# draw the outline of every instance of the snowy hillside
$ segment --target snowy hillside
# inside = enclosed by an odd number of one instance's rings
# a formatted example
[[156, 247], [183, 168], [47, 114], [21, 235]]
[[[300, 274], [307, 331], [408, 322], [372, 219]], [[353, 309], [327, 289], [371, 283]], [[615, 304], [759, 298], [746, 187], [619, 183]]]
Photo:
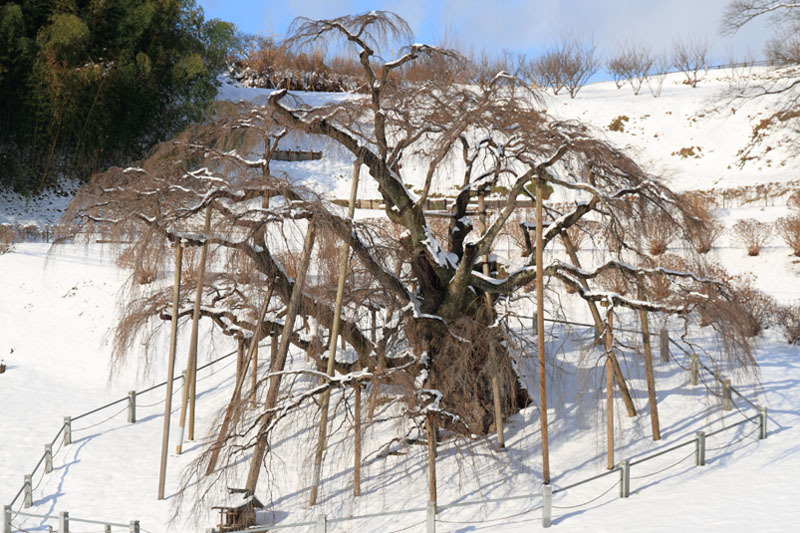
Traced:
[[[122, 305], [131, 297], [125, 272], [101, 244], [59, 246], [27, 243], [0, 257], [0, 285], [5, 289], [0, 311], [0, 356], [7, 364], [0, 381], [0, 504], [9, 504], [68, 414], [74, 416], [166, 379], [166, 333], [154, 337], [152, 352], [162, 355], [146, 365], [134, 363], [110, 370], [112, 330]], [[796, 530], [800, 445], [800, 346], [788, 346], [776, 330], [767, 330], [756, 342], [760, 376], [720, 369], [747, 398], [769, 409], [769, 438], [759, 441], [755, 424], [748, 423], [708, 438], [706, 467], [694, 466], [694, 445], [632, 467], [630, 499], [619, 499], [616, 473], [554, 496], [553, 531], [791, 531]], [[24, 511], [48, 516], [66, 510], [74, 517], [120, 523], [138, 519], [144, 531], [202, 531], [217, 524], [218, 491], [178, 509], [176, 492], [184, 479], [192, 482], [186, 501], [195, 498], [191, 464], [218, 427], [219, 410], [229, 399], [236, 363], [232, 356], [199, 373], [198, 441], [185, 443], [183, 455], [175, 455], [181, 387], [175, 387], [166, 500], [156, 501], [164, 388], [140, 396], [136, 424], [127, 423], [125, 402], [74, 422], [72, 445], [54, 444], [53, 473], [34, 475], [33, 506]], [[773, 99], [720, 104], [719, 96], [728, 86], [729, 71], [711, 71], [696, 90], [681, 83], [680, 74], [668, 75], [659, 99], [605, 82], [586, 87], [574, 101], [565, 95], [545, 97], [551, 115], [589, 122], [598, 133], [631, 152], [678, 190], [714, 190], [797, 180], [800, 158], [793, 157], [781, 131], [761, 144], [772, 146], [767, 156], [739, 165], [754, 129], [776, 103]], [[307, 508], [315, 430], [284, 423], [272, 455], [274, 476], [260, 485], [259, 496], [271, 509], [259, 518], [280, 524], [312, 521], [322, 511], [329, 519], [424, 507], [427, 499], [427, 450], [416, 442], [423, 432], [402, 419], [399, 401], [380, 405], [373, 421], [365, 423], [361, 498], [352, 497], [351, 415], [335, 395], [335, 428], [325, 463], [320, 506]], [[527, 531], [540, 528], [542, 490], [538, 414], [534, 405], [507, 421], [507, 451], [496, 451], [490, 441], [441, 441], [437, 463], [439, 505], [528, 494], [531, 498], [443, 509], [437, 517], [437, 531]], [[622, 354], [640, 416], [628, 419], [618, 399], [617, 460], [633, 460], [733, 424], [758, 413], [740, 399], [731, 411], [722, 411], [718, 386], [707, 373], [696, 387], [689, 384], [688, 355], [673, 347], [673, 361], [657, 363], [656, 376], [663, 441], [651, 441], [643, 363], [630, 350]], [[556, 489], [606, 471], [601, 386], [595, 376], [596, 354], [586, 351], [590, 331], [551, 323], [548, 353], [553, 353], [563, 380], [551, 390], [551, 466]], [[749, 257], [738, 242], [726, 234], [710, 253], [734, 273], [754, 273], [757, 286], [783, 303], [800, 300], [800, 263], [777, 237], [756, 257]], [[328, 149], [322, 160], [303, 163], [275, 163], [273, 167], [340, 199], [347, 196], [352, 165], [350, 158], [324, 144], [289, 138], [285, 149]], [[424, 531], [424, 512], [329, 523], [328, 531]], [[25, 206], [20, 198], [0, 196], [0, 223], [52, 222], [52, 210], [64, 209], [55, 199]], [[716, 213], [727, 227], [745, 216], [771, 221], [787, 213], [784, 195], [764, 202], [733, 202]], [[202, 331], [200, 363], [232, 352], [234, 341]], [[225, 84], [219, 98], [262, 102], [268, 91]], [[45, 531], [57, 521], [14, 515], [13, 524], [21, 531]], [[177, 369], [185, 368], [188, 327], [182, 322]], [[715, 340], [695, 331], [695, 340], [704, 350], [716, 351]], [[312, 105], [346, 95], [299, 95]], [[376, 189], [364, 179], [358, 196], [378, 198]], [[412, 187], [422, 183], [423, 169], [408, 169]], [[517, 323], [517, 331], [524, 339], [532, 327], [529, 317]], [[74, 523], [71, 532], [99, 531], [103, 526]], [[453, 186], [441, 179], [433, 184], [445, 195]], [[302, 365], [304, 354], [293, 351], [293, 364]], [[622, 314], [623, 325], [632, 327], [635, 320]], [[633, 333], [624, 339], [632, 344], [640, 338]], [[752, 76], [767, 75], [765, 70], [753, 69]]]

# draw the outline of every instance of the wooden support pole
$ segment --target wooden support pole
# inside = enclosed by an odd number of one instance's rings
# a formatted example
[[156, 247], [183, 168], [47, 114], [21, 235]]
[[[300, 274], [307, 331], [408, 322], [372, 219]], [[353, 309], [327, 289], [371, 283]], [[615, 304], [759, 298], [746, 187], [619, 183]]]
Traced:
[[177, 331], [180, 295], [183, 246], [179, 241], [175, 246], [176, 250], [171, 325], [171, 333], [166, 390], [164, 417], [162, 433], [162, 442], [157, 500], [163, 500], [166, 480], [167, 459], [168, 451], [173, 388], [177, 342]]
[[613, 390], [614, 384], [612, 360], [611, 355], [613, 351], [613, 335], [612, 331], [613, 323], [613, 309], [609, 308], [607, 315], [606, 330], [606, 363], [605, 367], [606, 377], [606, 421], [607, 443], [607, 468], [610, 470], [614, 468], [614, 419]]
[[256, 407], [257, 394], [258, 378], [258, 346], [257, 341], [252, 349], [253, 354], [251, 360], [251, 384], [250, 405], [252, 409]]
[[244, 366], [244, 360], [245, 356], [244, 349], [244, 342], [243, 337], [239, 336], [237, 338], [237, 351], [236, 372], [236, 376], [237, 382], [245, 369]]
[[136, 423], [136, 398], [137, 394], [135, 390], [128, 391], [128, 417], [127, 419], [128, 423]]
[[[595, 325], [595, 338], [598, 339], [601, 337], [604, 328], [602, 318], [595, 302], [593, 301], [587, 301], [587, 303]], [[561, 232], [561, 238], [563, 243], [569, 257], [572, 262], [576, 267], [581, 268], [581, 264], [577, 255], [577, 251], [574, 246], [569, 236], [566, 232]], [[582, 278], [578, 278], [579, 282], [583, 288], [588, 290], [589, 286], [586, 280]]]
[[23, 508], [30, 508], [33, 504], [33, 497], [32, 492], [33, 488], [32, 481], [32, 475], [26, 474], [24, 477], [23, 502]]
[[723, 410], [732, 410], [733, 406], [732, 398], [731, 393], [731, 382], [730, 378], [724, 378], [722, 381], [722, 390]]
[[[502, 407], [500, 397], [500, 390], [498, 372], [499, 364], [497, 358], [494, 331], [491, 329], [488, 330], [489, 357], [491, 372], [491, 383], [493, 399], [494, 415], [497, 438], [497, 446], [501, 449], [505, 448], [503, 425]], [[478, 200], [478, 207], [481, 214], [479, 219], [481, 235], [486, 232], [486, 215], [484, 194], [480, 193]], [[485, 300], [487, 312], [487, 321], [491, 323], [494, 319], [494, 312], [493, 303], [491, 295], [487, 292], [485, 295]], [[489, 256], [485, 255], [483, 259], [483, 273], [486, 277], [490, 275], [489, 266]]]
[[[207, 257], [208, 245], [204, 244], [201, 248], [201, 254], [198, 268], [194, 310], [193, 310], [189, 357], [187, 364], [188, 384], [184, 391], [184, 395], [188, 395], [188, 440], [193, 441], [195, 432], [196, 383], [197, 366], [198, 334], [199, 321], [202, 298]], [[210, 231], [211, 219], [211, 208], [207, 206], [204, 223], [204, 235], [208, 235]], [[184, 423], [184, 408], [181, 415], [181, 428]]]
[[[205, 474], [207, 477], [214, 471], [218, 457], [224, 443], [227, 438], [228, 429], [232, 420], [234, 412], [239, 402], [244, 385], [246, 373], [245, 370], [248, 366], [252, 353], [249, 349], [242, 363], [242, 371], [238, 376], [231, 398], [226, 408], [221, 427], [214, 445], [211, 449], [211, 453]], [[274, 284], [270, 288], [260, 310], [254, 338], [258, 338], [274, 289]]]
[[[294, 326], [302, 298], [307, 273], [312, 255], [316, 234], [316, 228], [313, 218], [308, 224], [299, 265], [287, 307], [279, 346], [275, 358], [270, 361], [269, 373], [277, 373], [284, 369]], [[255, 448], [252, 456], [245, 488], [254, 493], [256, 488], [262, 462], [267, 449], [268, 428], [272, 419], [271, 411], [277, 404], [282, 375], [278, 374], [270, 376], [265, 404], [265, 412], [261, 415]]]
[[669, 362], [669, 338], [668, 333], [666, 329], [662, 328], [659, 335], [659, 340], [660, 358], [662, 363], [666, 363]]
[[[648, 399], [652, 436], [653, 440], [657, 441], [661, 439], [656, 390], [652, 357], [649, 325], [647, 311], [643, 310], [639, 310], [643, 339], [643, 354], [645, 366], [646, 380], [648, 392]], [[639, 298], [642, 299], [642, 290], [640, 285], [639, 290]]]
[[[337, 290], [334, 310], [333, 321], [330, 332], [328, 358], [326, 371], [329, 378], [334, 375], [336, 351], [336, 345], [340, 326], [345, 284], [347, 274], [350, 249], [350, 243], [348, 238], [341, 251], [339, 266]], [[326, 446], [330, 396], [330, 387], [322, 393], [320, 405], [320, 419], [317, 443], [314, 460], [313, 475], [309, 501], [310, 506], [316, 505], [321, 474], [322, 457]], [[351, 184], [348, 212], [348, 219], [353, 222], [361, 163], [361, 159], [357, 159], [354, 164], [353, 177]]]
[[697, 354], [693, 352], [690, 358], [690, 367], [691, 383], [693, 386], [697, 386], [699, 382], [699, 370], [700, 366], [699, 362], [699, 358]]
[[701, 431], [696, 431], [695, 454], [695, 462], [696, 466], [704, 466], [706, 463], [705, 459], [706, 445], [706, 437], [705, 432]]
[[354, 464], [354, 496], [361, 496], [360, 486], [361, 476], [361, 391], [361, 387], [360, 383], [356, 383], [354, 391]]
[[429, 472], [429, 501], [434, 503], [434, 512], [438, 514], [437, 493], [436, 468], [436, 427], [433, 413], [426, 414], [426, 431], [428, 450]]
[[44, 468], [45, 474], [51, 473], [53, 470], [53, 460], [52, 443], [45, 443], [45, 459], [44, 464], [45, 462]]
[[544, 328], [543, 299], [543, 243], [542, 230], [543, 222], [542, 215], [543, 193], [544, 181], [540, 178], [536, 178], [536, 283], [537, 305], [537, 338], [538, 360], [539, 393], [540, 403], [539, 407], [542, 442], [542, 471], [544, 484], [549, 486], [550, 480], [549, 453], [549, 441], [547, 415], [547, 406], [546, 383]]

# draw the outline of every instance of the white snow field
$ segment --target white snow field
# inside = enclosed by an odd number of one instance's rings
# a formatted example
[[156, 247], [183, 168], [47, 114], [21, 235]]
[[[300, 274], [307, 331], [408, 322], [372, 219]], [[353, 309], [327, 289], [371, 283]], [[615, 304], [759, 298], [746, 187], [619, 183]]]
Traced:
[[[126, 272], [116, 267], [112, 252], [98, 244], [58, 246], [27, 242], [0, 256], [0, 356], [8, 367], [0, 377], [0, 504], [10, 504], [67, 415], [74, 416], [165, 380], [168, 343], [165, 329], [152, 340], [150, 364], [141, 362], [143, 348], [128, 355], [132, 362], [111, 372], [112, 331], [121, 306], [131, 297]], [[631, 497], [619, 498], [618, 472], [553, 496], [553, 532], [616, 531], [797, 531], [800, 506], [800, 346], [788, 346], [776, 330], [768, 329], [755, 342], [759, 375], [718, 368], [740, 392], [769, 411], [768, 439], [759, 441], [757, 423], [745, 423], [708, 438], [706, 466], [694, 466], [694, 444], [631, 467]], [[181, 387], [174, 392], [166, 500], [156, 500], [164, 404], [164, 387], [137, 397], [137, 423], [128, 423], [125, 401], [72, 423], [72, 444], [55, 441], [52, 474], [40, 466], [33, 478], [33, 507], [22, 509], [22, 495], [12, 506], [13, 527], [21, 531], [46, 531], [58, 528], [58, 512], [68, 511], [71, 517], [124, 524], [137, 519], [145, 532], [199, 532], [216, 525], [219, 490], [196, 502], [190, 466], [218, 427], [219, 410], [229, 398], [236, 366], [233, 356], [199, 372], [197, 441], [184, 443], [184, 454], [175, 454]], [[574, 101], [563, 95], [546, 97], [551, 114], [587, 121], [616, 144], [626, 147], [663, 174], [676, 190], [724, 188], [797, 181], [800, 164], [779, 135], [766, 141], [773, 147], [766, 156], [738, 167], [737, 154], [751, 137], [753, 128], [775, 104], [773, 99], [717, 105], [731, 71], [712, 71], [696, 90], [680, 83], [680, 75], [668, 75], [660, 98], [616, 89], [611, 82], [587, 86]], [[283, 423], [268, 458], [272, 476], [262, 475], [257, 495], [270, 509], [259, 516], [264, 523], [286, 524], [312, 521], [322, 512], [330, 519], [425, 507], [427, 496], [427, 448], [412, 442], [423, 433], [401, 418], [402, 407], [398, 401], [381, 404], [373, 421], [365, 421], [361, 497], [352, 497], [352, 415], [337, 392], [330, 442], [324, 465], [320, 505], [307, 508], [315, 432], [316, 410], [308, 410], [306, 425]], [[508, 420], [506, 451], [496, 451], [493, 439], [469, 441], [442, 440], [436, 465], [439, 505], [528, 494], [527, 499], [446, 508], [437, 515], [436, 532], [520, 532], [541, 529], [542, 478], [538, 412], [534, 405]], [[586, 352], [590, 331], [550, 324], [548, 352], [553, 359], [550, 397], [552, 486], [557, 489], [606, 471], [602, 384], [596, 366], [600, 352]], [[687, 355], [672, 346], [673, 361], [655, 364], [662, 441], [651, 441], [643, 362], [631, 350], [620, 352], [640, 416], [629, 419], [619, 398], [616, 402], [616, 460], [631, 461], [693, 439], [697, 431], [712, 432], [758, 414], [740, 398], [731, 411], [722, 411], [718, 386], [706, 372], [698, 386], [691, 386]], [[758, 287], [786, 304], [800, 299], [800, 263], [776, 237], [759, 257], [749, 257], [736, 241], [724, 235], [710, 254], [734, 273], [753, 272]], [[335, 197], [346, 197], [352, 161], [342, 153], [328, 153], [321, 161], [277, 167]], [[425, 531], [424, 511], [328, 523], [328, 531]], [[757, 201], [732, 201], [717, 213], [729, 228], [738, 218], [753, 217], [769, 222], [788, 213], [783, 195]], [[199, 356], [202, 363], [232, 352], [235, 343], [203, 326]], [[6, 195], [0, 211], [6, 222], [53, 221], [19, 200]], [[224, 85], [220, 98], [256, 101], [269, 92]], [[176, 373], [185, 368], [189, 327], [182, 321]], [[700, 346], [714, 354], [717, 342], [703, 329], [691, 333]], [[104, 530], [102, 525], [72, 521], [69, 531], [83, 533]], [[624, 132], [608, 131], [610, 121], [628, 115]], [[192, 485], [180, 507], [176, 494], [184, 479]], [[700, 157], [673, 155], [683, 148], [699, 146]], [[522, 320], [518, 332], [532, 341], [530, 320]], [[367, 179], [359, 197], [378, 197]], [[46, 520], [15, 514], [20, 511], [53, 517]], [[303, 366], [305, 356], [295, 352], [292, 365]], [[632, 317], [620, 312], [619, 321], [632, 327]], [[633, 333], [622, 338], [633, 345], [641, 340]], [[391, 440], [408, 435], [412, 444]], [[445, 193], [449, 184], [440, 181], [437, 186]], [[319, 101], [342, 96], [312, 96]], [[292, 530], [315, 531], [311, 525]], [[168, 273], [159, 283], [171, 283]], [[234, 468], [247, 469], [246, 460]]]

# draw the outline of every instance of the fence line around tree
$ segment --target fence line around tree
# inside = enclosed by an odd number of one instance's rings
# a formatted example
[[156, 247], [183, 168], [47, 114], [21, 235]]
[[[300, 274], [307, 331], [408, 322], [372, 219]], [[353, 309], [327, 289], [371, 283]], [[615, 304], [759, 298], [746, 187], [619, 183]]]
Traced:
[[[756, 404], [731, 385], [730, 380], [721, 376], [700, 360], [698, 355], [686, 350], [668, 335], [666, 329], [649, 334], [660, 338], [661, 362], [666, 363], [671, 360], [681, 368], [690, 373], [690, 381], [693, 386], [701, 386], [702, 371], [708, 373], [722, 388], [721, 394], [714, 391], [702, 380], [702, 385], [711, 393], [722, 398], [722, 411], [732, 411], [735, 407], [741, 415], [741, 419], [710, 432], [697, 431], [694, 437], [642, 456], [620, 461], [613, 469], [561, 486], [556, 483], [540, 486], [538, 492], [499, 498], [481, 498], [469, 501], [438, 505], [428, 501], [428, 506], [343, 517], [329, 517], [324, 514], [317, 514], [314, 520], [261, 526], [232, 531], [225, 529], [229, 533], [258, 533], [275, 530], [313, 527], [316, 533], [327, 533], [328, 525], [348, 521], [356, 521], [385, 516], [416, 514], [425, 515], [422, 520], [389, 533], [397, 533], [424, 525], [427, 533], [435, 533], [436, 523], [447, 524], [472, 524], [489, 523], [519, 517], [541, 510], [542, 527], [551, 527], [554, 510], [564, 510], [582, 507], [600, 499], [619, 486], [619, 498], [627, 499], [633, 489], [631, 481], [655, 476], [684, 463], [693, 457], [695, 467], [705, 466], [710, 452], [722, 450], [740, 443], [757, 432], [759, 441], [767, 438], [767, 409]], [[535, 500], [533, 506], [508, 516], [461, 522], [437, 517], [438, 512], [459, 507], [481, 505], [516, 500]], [[610, 477], [617, 477], [613, 484], [586, 501], [564, 505], [553, 504], [553, 497], [584, 485]], [[680, 455], [677, 460], [664, 467], [643, 474], [633, 475], [640, 465], [657, 458], [678, 452], [690, 448], [689, 453]], [[752, 428], [743, 435], [719, 446], [707, 447], [707, 439], [747, 424], [753, 424]], [[579, 327], [594, 328], [593, 324], [554, 319], [545, 319], [552, 323]], [[748, 415], [737, 405], [734, 398], [743, 400], [756, 413]], [[670, 344], [679, 348], [684, 358], [684, 364], [680, 364], [669, 348]], [[615, 331], [640, 334], [639, 330], [615, 327]], [[219, 533], [215, 528], [208, 528], [205, 533]], [[521, 319], [533, 319], [529, 316], [514, 315]]]
[[[53, 472], [53, 457], [65, 446], [72, 444], [73, 432], [89, 429], [108, 421], [127, 411], [127, 421], [132, 424], [136, 423], [137, 397], [166, 386], [167, 380], [138, 391], [132, 390], [126, 396], [72, 417], [65, 416], [64, 421], [53, 439], [44, 445], [45, 451], [29, 474], [25, 475], [23, 485], [9, 504], [4, 506], [2, 520], [2, 533], [11, 533], [15, 531], [25, 531], [12, 524], [16, 516], [38, 518], [44, 521], [59, 521], [59, 533], [68, 533], [70, 522], [104, 525], [104, 532], [110, 532], [114, 528], [123, 528], [133, 533], [147, 532], [139, 527], [139, 521], [133, 520], [126, 524], [117, 523], [108, 521], [71, 518], [68, 512], [62, 512], [57, 515], [40, 515], [12, 509], [22, 496], [22, 509], [33, 507], [33, 492], [43, 480], [45, 475]], [[74, 422], [124, 403], [124, 407], [107, 418], [82, 428], [73, 427]], [[198, 367], [198, 371], [208, 368], [236, 354], [236, 349]], [[39, 480], [34, 487], [33, 478], [39, 468], [43, 467]], [[138, 404], [139, 407], [150, 407], [163, 403], [163, 399], [151, 404]], [[185, 380], [185, 375], [176, 375], [172, 381]], [[173, 390], [173, 395], [181, 391], [180, 387]]]

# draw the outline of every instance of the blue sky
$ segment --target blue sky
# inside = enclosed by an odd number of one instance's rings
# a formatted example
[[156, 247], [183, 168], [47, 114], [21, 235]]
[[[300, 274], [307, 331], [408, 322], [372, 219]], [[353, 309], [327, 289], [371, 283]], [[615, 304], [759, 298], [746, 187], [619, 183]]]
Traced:
[[328, 18], [375, 9], [394, 11], [408, 21], [415, 33], [414, 41], [438, 45], [444, 36], [458, 43], [462, 49], [495, 54], [508, 50], [533, 55], [558, 39], [563, 32], [571, 31], [596, 41], [602, 54], [611, 51], [618, 40], [632, 40], [650, 43], [654, 50], [668, 51], [674, 38], [708, 38], [712, 45], [713, 64], [727, 63], [731, 56], [741, 61], [747, 55], [756, 59], [762, 57], [763, 45], [771, 33], [767, 21], [755, 21], [731, 38], [719, 35], [720, 16], [729, 0], [514, 0], [490, 2], [485, 0], [376, 0], [368, 2], [361, 0], [261, 0], [198, 0], [198, 4], [204, 8], [207, 18], [218, 18], [235, 23], [243, 32], [283, 37], [294, 17]]

